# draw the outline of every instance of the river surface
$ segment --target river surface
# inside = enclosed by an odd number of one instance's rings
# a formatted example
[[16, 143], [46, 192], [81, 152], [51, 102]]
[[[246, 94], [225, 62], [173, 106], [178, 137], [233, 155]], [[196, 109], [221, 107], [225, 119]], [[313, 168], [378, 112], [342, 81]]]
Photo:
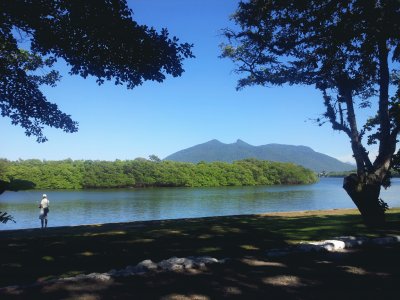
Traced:
[[[312, 210], [343, 208], [355, 208], [353, 203], [342, 188], [343, 178], [322, 178], [318, 183], [310, 185], [293, 185], [242, 187], [192, 188], [158, 188], [136, 189], [94, 190], [61, 190], [47, 191], [35, 190], [12, 192], [6, 192], [0, 196], [0, 211], [5, 211], [14, 216], [16, 223], [0, 224], [0, 230], [30, 228], [34, 228], [40, 225], [38, 204], [43, 193], [47, 194], [50, 202], [49, 227], [120, 222], [198, 217], [262, 213], [271, 212]], [[388, 190], [382, 190], [381, 197], [392, 207], [400, 207], [400, 179], [396, 178]]]

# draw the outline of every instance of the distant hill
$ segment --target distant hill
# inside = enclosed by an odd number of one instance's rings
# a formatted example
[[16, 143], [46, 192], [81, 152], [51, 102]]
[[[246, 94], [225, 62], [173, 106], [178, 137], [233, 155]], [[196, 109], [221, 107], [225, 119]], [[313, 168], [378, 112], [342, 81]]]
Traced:
[[235, 143], [229, 144], [225, 144], [215, 139], [205, 143], [194, 146], [177, 152], [167, 156], [164, 160], [196, 163], [202, 161], [208, 162], [217, 161], [229, 162], [249, 158], [254, 158], [262, 160], [267, 160], [281, 162], [291, 162], [305, 167], [317, 172], [341, 172], [355, 169], [355, 166], [340, 161], [334, 158], [324, 154], [316, 152], [311, 148], [304, 146], [299, 146], [276, 144], [270, 144], [258, 146], [253, 146], [239, 139]]

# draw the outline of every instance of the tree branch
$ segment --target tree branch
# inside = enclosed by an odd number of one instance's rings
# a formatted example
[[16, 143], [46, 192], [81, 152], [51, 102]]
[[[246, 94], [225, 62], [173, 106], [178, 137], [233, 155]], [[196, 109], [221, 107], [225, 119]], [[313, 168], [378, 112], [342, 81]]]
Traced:
[[383, 178], [390, 168], [393, 155], [395, 151], [398, 131], [398, 126], [391, 132], [390, 114], [389, 107], [389, 86], [390, 80], [389, 75], [388, 56], [389, 52], [386, 43], [386, 38], [382, 37], [378, 42], [379, 57], [379, 106], [378, 110], [380, 130], [379, 131], [379, 153], [374, 163], [374, 166], [377, 171], [377, 175]]
[[[333, 129], [345, 132], [350, 138], [351, 133], [349, 128], [345, 125], [342, 114], [341, 116], [341, 120], [342, 121], [338, 122], [336, 116], [335, 109], [331, 102], [331, 97], [327, 95], [326, 88], [321, 91], [323, 92], [324, 104], [326, 106], [326, 110], [325, 117], [328, 118], [328, 119], [331, 124]], [[342, 112], [341, 108], [340, 107], [340, 112]]]
[[347, 119], [350, 128], [349, 135], [351, 141], [351, 145], [353, 152], [354, 157], [356, 161], [357, 168], [357, 172], [359, 176], [363, 176], [365, 174], [367, 166], [372, 166], [365, 149], [362, 145], [359, 132], [358, 132], [356, 116], [355, 113], [351, 88], [349, 88], [348, 80], [344, 78], [340, 78], [338, 81], [339, 93], [341, 97], [343, 97], [347, 107]]

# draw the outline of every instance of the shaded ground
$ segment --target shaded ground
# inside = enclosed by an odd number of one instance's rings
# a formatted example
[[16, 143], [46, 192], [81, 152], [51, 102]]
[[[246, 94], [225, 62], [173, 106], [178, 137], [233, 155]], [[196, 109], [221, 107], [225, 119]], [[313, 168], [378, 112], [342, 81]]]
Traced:
[[[387, 228], [377, 231], [368, 231], [361, 223], [359, 215], [354, 211], [337, 211], [224, 217], [99, 225], [62, 228], [50, 228], [46, 230], [24, 230], [0, 232], [0, 286], [44, 282], [39, 285], [23, 289], [1, 289], [0, 298], [44, 299], [101, 299], [146, 298], [193, 299], [250, 298], [319, 299], [323, 298], [384, 299], [398, 299], [397, 289], [400, 283], [400, 247], [368, 248], [356, 251], [322, 256], [298, 254], [283, 258], [268, 260], [265, 255], [265, 249], [281, 247], [303, 240], [319, 240], [341, 235], [366, 235], [377, 236], [390, 233], [400, 235], [400, 210], [392, 210], [389, 215]], [[106, 272], [113, 268], [120, 269], [147, 259], [158, 261], [174, 256], [183, 257], [192, 255], [207, 255], [219, 258], [229, 257], [232, 261], [221, 265], [212, 265], [206, 270], [194, 273], [164, 273], [115, 279], [111, 284], [86, 280], [77, 284], [46, 283], [46, 279], [75, 275], [81, 273]]]
[[298, 255], [282, 258], [278, 260], [267, 260], [263, 258], [250, 258], [236, 259], [223, 265], [212, 265], [206, 270], [194, 273], [164, 273], [116, 279], [112, 282], [104, 283], [100, 281], [87, 280], [76, 283], [52, 283], [24, 289], [10, 289], [2, 293], [4, 297], [11, 299], [249, 299], [253, 298], [262, 299], [266, 298], [271, 299], [398, 299], [398, 289], [400, 282], [399, 255], [400, 247], [387, 247], [383, 248], [372, 248], [346, 253], [318, 255]]

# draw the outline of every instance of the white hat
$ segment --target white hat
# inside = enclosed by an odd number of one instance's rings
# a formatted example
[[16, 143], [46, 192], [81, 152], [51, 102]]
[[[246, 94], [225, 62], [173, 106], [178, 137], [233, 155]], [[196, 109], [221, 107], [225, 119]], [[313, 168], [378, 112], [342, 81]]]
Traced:
[[45, 194], [43, 194], [42, 198], [47, 198], [47, 195]]

